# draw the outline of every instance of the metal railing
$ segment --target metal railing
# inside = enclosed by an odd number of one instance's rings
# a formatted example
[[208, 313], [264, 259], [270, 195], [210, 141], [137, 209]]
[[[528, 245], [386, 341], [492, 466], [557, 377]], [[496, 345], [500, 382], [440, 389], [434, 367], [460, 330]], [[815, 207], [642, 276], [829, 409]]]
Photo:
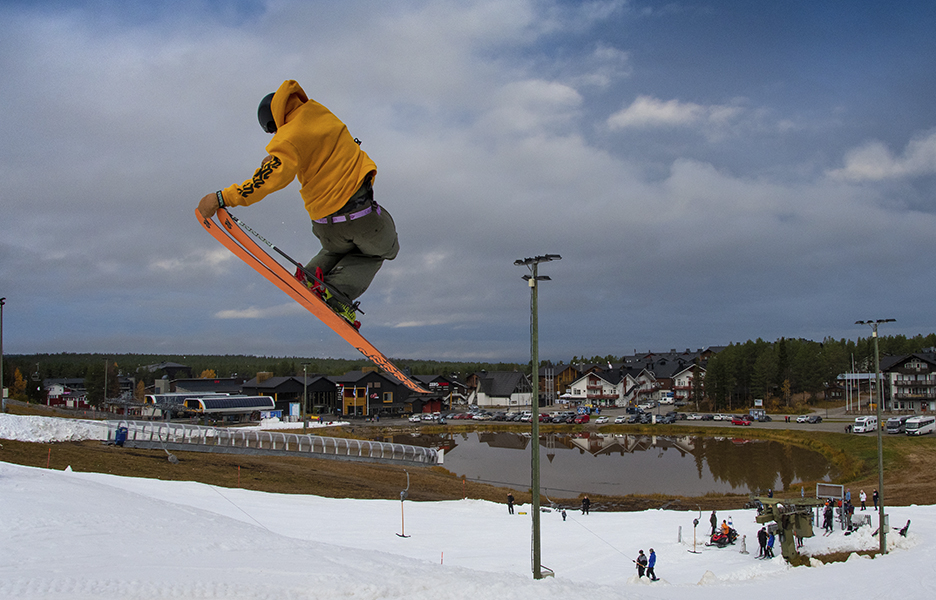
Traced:
[[401, 444], [355, 439], [325, 437], [312, 435], [230, 428], [221, 428], [177, 423], [118, 420], [107, 421], [107, 442], [116, 442], [119, 427], [126, 427], [126, 442], [139, 442], [150, 445], [166, 444], [179, 445], [203, 446], [218, 448], [238, 448], [247, 451], [251, 450], [285, 452], [309, 455], [355, 459], [417, 463], [429, 466], [438, 464], [439, 455], [436, 449]]

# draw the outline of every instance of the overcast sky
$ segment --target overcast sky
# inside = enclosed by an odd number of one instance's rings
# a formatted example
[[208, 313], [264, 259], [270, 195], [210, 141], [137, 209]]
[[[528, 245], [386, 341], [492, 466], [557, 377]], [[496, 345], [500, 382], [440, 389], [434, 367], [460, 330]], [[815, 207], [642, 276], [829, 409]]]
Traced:
[[[545, 359], [705, 347], [755, 339], [868, 337], [870, 329], [855, 320], [895, 318], [880, 334], [925, 334], [936, 330], [936, 2], [921, 1], [579, 0], [223, 0], [1, 1], [0, 6], [0, 296], [4, 296], [3, 352], [203, 353], [355, 357], [355, 350], [203, 232], [193, 213], [201, 196], [250, 177], [269, 140], [255, 119], [258, 100], [290, 78], [341, 118], [379, 166], [375, 194], [396, 220], [402, 252], [383, 268], [362, 300], [362, 333], [390, 357], [528, 362], [530, 294], [515, 259], [558, 253], [562, 260], [541, 265], [539, 298], [540, 356]], [[318, 248], [295, 184], [235, 214], [296, 258], [306, 261]]]

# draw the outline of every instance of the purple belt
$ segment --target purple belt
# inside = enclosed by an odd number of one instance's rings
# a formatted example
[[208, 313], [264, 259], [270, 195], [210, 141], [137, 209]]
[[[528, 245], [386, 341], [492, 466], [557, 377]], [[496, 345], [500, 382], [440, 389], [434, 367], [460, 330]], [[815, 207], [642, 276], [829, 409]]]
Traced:
[[314, 223], [325, 224], [332, 224], [355, 220], [365, 216], [375, 211], [376, 211], [379, 216], [381, 213], [381, 208], [376, 203], [372, 203], [372, 205], [359, 211], [350, 213], [349, 214], [329, 216], [321, 219], [313, 220]]

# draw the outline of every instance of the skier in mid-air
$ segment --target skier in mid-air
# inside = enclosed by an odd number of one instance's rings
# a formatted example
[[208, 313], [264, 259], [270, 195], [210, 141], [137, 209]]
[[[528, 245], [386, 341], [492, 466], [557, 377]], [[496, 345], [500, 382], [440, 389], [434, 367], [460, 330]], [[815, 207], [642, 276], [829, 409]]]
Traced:
[[394, 222], [388, 211], [374, 201], [373, 190], [376, 166], [342, 122], [324, 106], [309, 98], [296, 81], [286, 80], [277, 91], [263, 98], [257, 110], [261, 128], [274, 136], [266, 148], [268, 154], [250, 179], [204, 196], [199, 203], [198, 210], [208, 220], [221, 208], [228, 206], [248, 206], [285, 187], [297, 178], [301, 184], [300, 193], [312, 222], [312, 233], [321, 241], [322, 249], [305, 267], [319, 281], [308, 281], [301, 269], [296, 275], [334, 310], [354, 325], [356, 316], [352, 302], [365, 292], [385, 260], [392, 260], [397, 256], [399, 245]]

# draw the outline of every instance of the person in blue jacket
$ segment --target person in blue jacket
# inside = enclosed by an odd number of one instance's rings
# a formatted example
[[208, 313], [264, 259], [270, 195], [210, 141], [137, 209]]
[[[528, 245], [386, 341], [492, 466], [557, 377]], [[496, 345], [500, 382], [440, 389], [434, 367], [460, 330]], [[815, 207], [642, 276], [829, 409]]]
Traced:
[[658, 579], [655, 574], [654, 570], [656, 561], [656, 555], [654, 549], [650, 548], [649, 552], [649, 556], [648, 560], [646, 573], [649, 578], [653, 581], [657, 581]]
[[773, 532], [769, 532], [766, 549], [766, 558], [772, 558], [775, 556], [773, 552], [773, 547], [775, 539], [775, 536]]

